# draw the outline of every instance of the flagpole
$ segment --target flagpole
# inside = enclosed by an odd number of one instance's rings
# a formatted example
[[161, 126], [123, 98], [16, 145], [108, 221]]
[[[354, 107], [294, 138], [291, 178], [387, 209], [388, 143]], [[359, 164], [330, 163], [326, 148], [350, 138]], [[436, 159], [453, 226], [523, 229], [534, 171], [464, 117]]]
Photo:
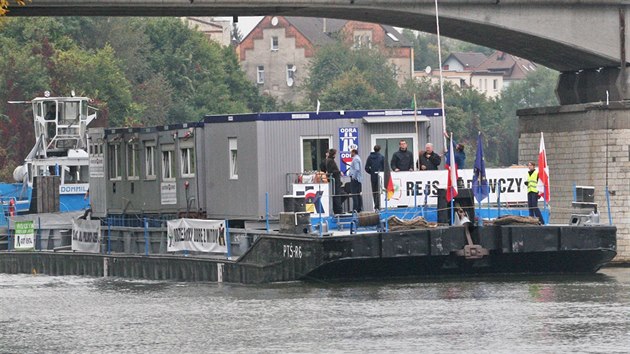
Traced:
[[[446, 125], [446, 116], [444, 99], [443, 74], [442, 66], [441, 45], [441, 41], [439, 21], [438, 0], [435, 0], [436, 27], [438, 50], [439, 72], [440, 83], [440, 87], [441, 105], [442, 114], [443, 132], [445, 133], [447, 132]], [[447, 138], [446, 134], [442, 134], [444, 135], [444, 151], [448, 150], [447, 149]]]
[[[479, 199], [478, 202], [478, 207], [479, 211], [478, 218], [478, 224], [479, 226], [483, 226], [483, 217], [481, 216], [482, 204], [482, 200], [484, 199]], [[478, 181], [477, 188], [477, 195], [481, 195], [482, 188], [482, 184], [481, 181]], [[482, 132], [478, 131], [478, 143], [477, 150], [480, 150], [479, 149], [479, 144], [481, 133]], [[473, 167], [473, 172], [474, 171], [476, 175], [477, 173]], [[476, 167], [477, 163], [477, 161], [475, 161], [475, 165], [474, 167]], [[479, 155], [479, 152], [477, 151], [477, 155]], [[479, 179], [479, 177], [476, 178]]]
[[[483, 226], [483, 217], [481, 215], [481, 201], [478, 201], [478, 207], [479, 211], [478, 218], [478, 224], [479, 226]], [[478, 190], [479, 188], [479, 193], [481, 192], [481, 188], [479, 185]]]
[[[415, 130], [415, 134], [417, 141], [417, 142], [419, 148], [420, 139], [418, 130], [417, 111], [417, 106], [416, 95], [414, 92], [413, 103], [414, 114]], [[419, 162], [418, 165], [419, 167]]]
[[478, 225], [483, 226], [483, 217], [481, 217], [482, 205], [482, 201], [488, 197], [488, 205], [487, 214], [490, 218], [490, 207], [489, 188], [486, 176], [485, 163], [483, 155], [483, 149], [482, 136], [480, 131], [478, 131], [477, 148], [473, 172], [473, 180], [472, 182], [474, 190], [473, 191], [478, 202], [479, 212]]
[[451, 225], [455, 224], [454, 223], [454, 200], [458, 193], [457, 186], [457, 174], [456, 165], [454, 157], [453, 146], [453, 137], [451, 132], [448, 160], [448, 173], [447, 194], [446, 198], [450, 197], [451, 207]]

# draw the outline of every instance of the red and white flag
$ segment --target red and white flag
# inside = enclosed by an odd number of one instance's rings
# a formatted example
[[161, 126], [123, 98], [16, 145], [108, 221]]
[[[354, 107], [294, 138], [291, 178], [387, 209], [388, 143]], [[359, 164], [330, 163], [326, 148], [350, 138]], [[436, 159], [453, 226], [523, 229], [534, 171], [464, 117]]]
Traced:
[[540, 150], [539, 148], [538, 165], [539, 169], [538, 174], [539, 179], [538, 188], [539, 195], [543, 196], [545, 201], [549, 203], [550, 197], [550, 191], [549, 168], [547, 164], [546, 152], [544, 142], [543, 134], [541, 131]]
[[448, 178], [446, 196], [446, 200], [449, 202], [458, 195], [457, 182], [457, 168], [454, 157], [454, 151], [452, 134], [451, 132], [450, 143], [449, 154], [445, 163], [446, 167], [448, 170]]

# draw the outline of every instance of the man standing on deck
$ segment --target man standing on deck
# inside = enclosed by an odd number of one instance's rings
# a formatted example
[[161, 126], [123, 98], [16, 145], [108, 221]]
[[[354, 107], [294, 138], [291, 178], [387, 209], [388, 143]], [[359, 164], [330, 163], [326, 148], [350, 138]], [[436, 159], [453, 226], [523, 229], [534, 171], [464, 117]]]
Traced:
[[393, 171], [397, 172], [402, 171], [413, 171], [413, 162], [414, 158], [411, 152], [407, 150], [407, 143], [403, 138], [399, 142], [399, 150], [394, 153], [390, 164]]
[[337, 149], [330, 149], [326, 160], [326, 171], [329, 175], [334, 180], [333, 201], [333, 214], [342, 214], [343, 210], [342, 205], [342, 201], [341, 192], [342, 188], [341, 177], [341, 173], [337, 164], [335, 160]]
[[380, 193], [379, 172], [384, 172], [384, 156], [380, 152], [381, 148], [379, 144], [374, 146], [374, 151], [370, 153], [366, 161], [365, 171], [370, 174], [371, 178], [371, 183], [374, 206], [375, 211], [380, 209]]
[[437, 170], [441, 162], [441, 158], [438, 154], [434, 152], [433, 148], [433, 144], [427, 143], [425, 146], [425, 151], [421, 153], [419, 158], [418, 165], [419, 170], [423, 171], [432, 170]]
[[538, 201], [539, 197], [538, 190], [538, 172], [535, 168], [535, 163], [530, 161], [528, 164], [529, 172], [526, 180], [528, 201], [528, 208], [530, 217], [537, 217], [542, 225], [544, 225], [544, 220], [540, 211], [538, 207]]
[[357, 212], [362, 212], [362, 184], [363, 180], [362, 169], [362, 162], [357, 149], [352, 149], [351, 152], [352, 161], [347, 175], [351, 177], [351, 191], [353, 203], [353, 210]]

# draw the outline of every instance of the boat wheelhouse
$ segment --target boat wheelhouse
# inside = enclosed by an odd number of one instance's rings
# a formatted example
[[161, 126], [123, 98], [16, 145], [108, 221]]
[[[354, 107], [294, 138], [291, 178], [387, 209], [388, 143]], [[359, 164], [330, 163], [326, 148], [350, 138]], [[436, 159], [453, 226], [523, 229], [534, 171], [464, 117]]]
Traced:
[[[89, 187], [89, 155], [87, 149], [87, 128], [90, 123], [97, 118], [96, 109], [89, 105], [90, 99], [86, 97], [51, 97], [48, 95], [24, 102], [9, 102], [31, 104], [32, 108], [35, 138], [35, 144], [25, 159], [23, 165], [17, 167], [13, 174], [16, 183], [10, 184], [0, 184], [0, 199], [6, 210], [12, 202], [15, 206], [15, 213], [51, 211], [59, 211], [64, 212], [81, 210], [86, 208], [88, 204], [84, 197]], [[50, 176], [59, 176], [49, 180], [53, 181], [50, 193], [55, 201], [49, 210], [39, 210], [32, 205], [33, 188], [37, 183], [38, 177], [47, 177]]]

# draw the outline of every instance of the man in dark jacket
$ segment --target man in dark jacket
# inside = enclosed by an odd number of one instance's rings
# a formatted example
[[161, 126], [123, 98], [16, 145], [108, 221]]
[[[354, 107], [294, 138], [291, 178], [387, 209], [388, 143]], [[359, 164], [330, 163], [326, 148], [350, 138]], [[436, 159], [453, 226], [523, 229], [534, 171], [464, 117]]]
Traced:
[[371, 178], [371, 182], [372, 192], [374, 204], [374, 209], [376, 210], [380, 209], [380, 188], [379, 177], [378, 173], [384, 171], [384, 156], [380, 153], [381, 145], [374, 145], [374, 151], [370, 153], [366, 161], [365, 167], [365, 171], [370, 174]]
[[393, 171], [413, 171], [413, 162], [414, 158], [411, 152], [407, 150], [407, 142], [404, 140], [400, 140], [399, 145], [399, 150], [394, 153], [390, 164]]
[[425, 146], [425, 151], [421, 153], [419, 160], [419, 170], [423, 171], [432, 170], [437, 170], [441, 162], [441, 158], [438, 154], [433, 151], [433, 144], [427, 143]]
[[342, 205], [342, 195], [341, 197], [342, 190], [341, 173], [335, 159], [337, 149], [330, 149], [328, 152], [326, 162], [326, 171], [332, 179], [334, 177], [334, 190], [332, 191], [333, 195], [333, 214], [342, 214], [343, 210]]

